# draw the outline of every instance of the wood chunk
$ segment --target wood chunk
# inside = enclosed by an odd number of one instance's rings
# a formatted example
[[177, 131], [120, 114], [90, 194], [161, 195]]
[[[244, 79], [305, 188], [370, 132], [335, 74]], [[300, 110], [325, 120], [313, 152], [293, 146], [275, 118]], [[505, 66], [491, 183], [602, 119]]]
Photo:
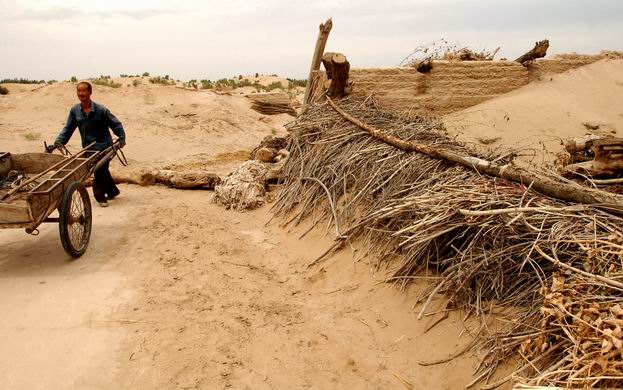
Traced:
[[428, 73], [433, 67], [433, 62], [431, 58], [426, 58], [417, 62], [415, 65], [416, 70], [420, 73]]
[[348, 84], [350, 65], [345, 56], [340, 53], [326, 52], [322, 58], [322, 62], [325, 68], [327, 77], [331, 82], [327, 92], [328, 97], [339, 98], [347, 95], [345, 90]]
[[267, 135], [260, 143], [260, 144], [253, 149], [250, 154], [250, 159], [256, 159], [256, 155], [257, 151], [263, 148], [275, 149], [276, 151], [281, 150], [285, 148], [288, 142], [286, 137], [275, 137], [271, 135]]
[[565, 175], [574, 172], [585, 174], [594, 177], [612, 177], [619, 176], [623, 171], [623, 139], [619, 138], [607, 138], [603, 139], [593, 140], [591, 148], [594, 154], [594, 160], [572, 164], [565, 167]]
[[520, 63], [525, 66], [528, 63], [536, 59], [544, 57], [549, 47], [549, 41], [546, 39], [541, 41], [536, 42], [534, 48], [529, 51], [518, 58], [515, 61]]
[[256, 151], [255, 155], [255, 159], [263, 162], [272, 163], [277, 155], [277, 151], [276, 149], [263, 147]]

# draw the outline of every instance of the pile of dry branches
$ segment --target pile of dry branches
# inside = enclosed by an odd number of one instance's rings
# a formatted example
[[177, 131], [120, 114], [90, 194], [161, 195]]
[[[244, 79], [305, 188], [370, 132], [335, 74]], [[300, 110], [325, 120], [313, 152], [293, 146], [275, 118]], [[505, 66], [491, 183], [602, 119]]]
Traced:
[[444, 39], [441, 39], [424, 45], [416, 47], [411, 54], [404, 59], [399, 66], [409, 66], [416, 67], [423, 62], [427, 61], [430, 62], [435, 60], [454, 61], [492, 61], [500, 49], [499, 47], [493, 50], [486, 50], [476, 51], [457, 44], [451, 44]]
[[255, 93], [247, 96], [252, 102], [252, 109], [263, 114], [270, 115], [285, 113], [295, 116], [296, 112], [292, 106], [292, 102], [289, 96], [285, 93], [277, 92], [279, 93]]
[[[312, 107], [291, 126], [290, 157], [284, 168], [285, 184], [274, 207], [275, 215], [284, 218], [287, 224], [297, 224], [307, 218], [313, 218], [314, 225], [326, 220], [336, 230], [336, 243], [328, 252], [352, 241], [360, 249], [361, 257], [380, 259], [376, 266], [386, 266], [390, 273], [388, 280], [403, 285], [433, 271], [439, 281], [422, 294], [420, 317], [426, 314], [434, 295], [444, 293], [448, 296], [446, 310], [461, 309], [478, 316], [481, 324], [474, 350], [480, 352], [482, 360], [475, 373], [474, 384], [484, 382], [489, 389], [515, 378], [544, 385], [623, 386], [620, 307], [615, 304], [623, 298], [623, 218], [593, 206], [571, 204], [539, 194], [529, 186], [484, 176], [473, 170], [445, 160], [402, 151], [373, 137], [327, 105]], [[458, 141], [449, 138], [440, 124], [420, 119], [403, 119], [379, 110], [369, 101], [348, 101], [340, 104], [349, 114], [395, 137], [468, 155], [473, 153]], [[494, 384], [488, 381], [500, 363], [509, 358], [518, 359], [517, 371]]]

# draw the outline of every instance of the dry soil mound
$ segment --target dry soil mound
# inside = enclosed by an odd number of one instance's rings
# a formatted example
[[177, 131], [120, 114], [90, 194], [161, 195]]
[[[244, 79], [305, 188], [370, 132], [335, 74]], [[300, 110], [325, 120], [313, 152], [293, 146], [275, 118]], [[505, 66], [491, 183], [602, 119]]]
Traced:
[[551, 161], [552, 154], [562, 150], [561, 139], [581, 136], [585, 134], [604, 134], [622, 136], [623, 130], [623, 60], [604, 60], [560, 74], [547, 77], [504, 95], [465, 110], [445, 116], [444, 121], [451, 132], [460, 135], [463, 139], [491, 148], [503, 146], [532, 148], [537, 156], [536, 162], [540, 162], [544, 146], [550, 153], [546, 157], [546, 161]]

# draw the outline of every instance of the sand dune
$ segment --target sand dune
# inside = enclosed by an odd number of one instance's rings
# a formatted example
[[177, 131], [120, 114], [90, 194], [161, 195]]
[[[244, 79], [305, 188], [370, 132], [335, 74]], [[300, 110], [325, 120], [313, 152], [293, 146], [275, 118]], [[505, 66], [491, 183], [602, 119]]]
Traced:
[[[550, 161], [554, 154], [562, 150], [561, 139], [579, 137], [585, 134], [604, 134], [623, 137], [623, 60], [604, 60], [557, 75], [548, 76], [511, 92], [470, 108], [445, 116], [444, 121], [450, 131], [465, 140], [481, 146], [487, 143], [487, 148], [505, 147], [516, 148], [526, 148], [526, 154], [536, 153], [535, 162]], [[550, 153], [543, 153], [544, 148]]]

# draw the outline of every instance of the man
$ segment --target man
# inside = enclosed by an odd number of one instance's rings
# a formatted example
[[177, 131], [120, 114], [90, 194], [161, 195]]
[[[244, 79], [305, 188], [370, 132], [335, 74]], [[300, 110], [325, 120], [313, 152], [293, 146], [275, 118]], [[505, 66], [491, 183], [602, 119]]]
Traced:
[[[77, 96], [80, 102], [71, 108], [65, 125], [55, 140], [55, 144], [65, 145], [70, 139], [75, 129], [79, 128], [83, 149], [95, 141], [93, 149], [101, 151], [112, 145], [112, 139], [109, 128], [119, 137], [119, 143], [121, 147], [125, 146], [125, 132], [121, 123], [106, 107], [91, 100], [92, 86], [89, 82], [84, 81], [77, 84]], [[120, 191], [116, 186], [109, 171], [109, 162], [106, 162], [101, 168], [94, 172], [93, 191], [95, 199], [101, 207], [108, 207], [107, 199], [110, 200], [119, 195]]]

